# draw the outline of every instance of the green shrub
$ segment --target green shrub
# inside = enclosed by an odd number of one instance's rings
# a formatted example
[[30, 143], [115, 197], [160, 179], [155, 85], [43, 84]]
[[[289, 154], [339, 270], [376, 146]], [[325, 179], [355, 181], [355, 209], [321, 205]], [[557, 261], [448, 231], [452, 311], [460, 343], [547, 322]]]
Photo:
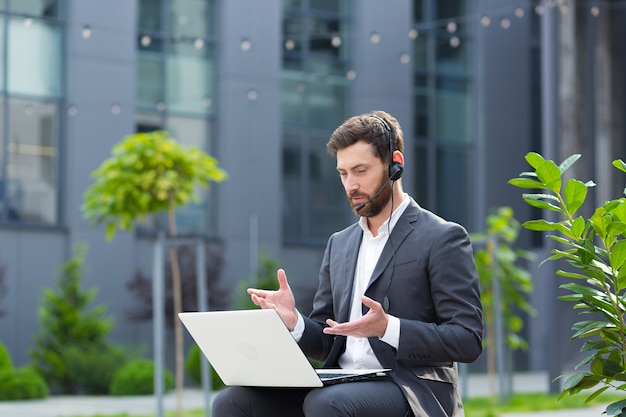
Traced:
[[64, 354], [68, 348], [91, 349], [102, 346], [106, 343], [106, 337], [113, 328], [113, 320], [105, 315], [105, 305], [98, 305], [92, 308], [92, 301], [98, 291], [94, 288], [83, 290], [82, 285], [83, 266], [87, 251], [86, 244], [77, 244], [74, 250], [74, 256], [62, 266], [57, 278], [58, 290], [54, 291], [49, 288], [44, 289], [43, 299], [38, 312], [41, 331], [35, 338], [35, 346], [30, 352], [33, 367], [42, 375], [52, 388], [63, 393], [72, 394], [80, 392], [81, 388], [72, 372], [73, 365], [69, 364]]
[[49, 392], [45, 381], [33, 368], [23, 367], [23, 368], [4, 370], [0, 371], [0, 401], [13, 400], [20, 400], [39, 399], [46, 398]]
[[108, 394], [114, 374], [126, 364], [132, 357], [137, 357], [121, 347], [111, 344], [105, 344], [101, 346], [91, 346], [85, 349], [74, 346], [68, 348], [62, 354], [64, 360], [68, 367], [68, 372], [72, 380], [75, 380], [81, 394], [98, 395]]
[[[111, 382], [110, 393], [117, 396], [132, 395], [145, 395], [154, 393], [154, 375], [155, 367], [152, 361], [144, 359], [137, 359], [129, 362], [115, 373]], [[166, 369], [164, 371], [164, 383], [165, 391], [171, 390], [174, 385], [174, 379], [172, 373]]]
[[9, 354], [8, 351], [4, 345], [0, 342], [0, 371], [7, 370], [11, 370], [13, 369], [13, 365]]
[[[187, 374], [193, 383], [197, 385], [201, 385], [201, 361], [202, 355], [198, 345], [194, 343], [192, 347], [188, 351], [185, 363], [185, 369]], [[211, 386], [213, 390], [217, 390], [221, 389], [225, 386], [223, 382], [211, 366]]]

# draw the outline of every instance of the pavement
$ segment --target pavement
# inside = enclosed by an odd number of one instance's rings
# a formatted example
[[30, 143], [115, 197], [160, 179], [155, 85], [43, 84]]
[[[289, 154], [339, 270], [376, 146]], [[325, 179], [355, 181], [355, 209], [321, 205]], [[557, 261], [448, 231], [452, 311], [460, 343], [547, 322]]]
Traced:
[[[14, 401], [0, 401], [0, 417], [82, 417], [105, 416], [126, 413], [130, 415], [157, 415], [158, 402], [155, 396], [127, 396], [123, 397], [101, 396], [51, 396], [42, 400]], [[546, 373], [516, 373], [510, 380], [512, 392], [549, 392], [549, 379]], [[485, 375], [461, 375], [461, 391], [464, 398], [489, 395], [491, 386], [499, 387], [500, 380], [492, 381]], [[498, 416], [500, 417], [602, 417], [605, 408], [602, 404], [601, 405], [578, 410], [565, 410], [527, 413], [509, 413]], [[196, 410], [205, 408], [206, 401], [211, 395], [200, 389], [188, 389], [184, 391], [181, 403], [183, 409], [191, 409]], [[169, 392], [164, 397], [162, 402], [163, 410], [175, 410], [177, 401], [175, 392]]]

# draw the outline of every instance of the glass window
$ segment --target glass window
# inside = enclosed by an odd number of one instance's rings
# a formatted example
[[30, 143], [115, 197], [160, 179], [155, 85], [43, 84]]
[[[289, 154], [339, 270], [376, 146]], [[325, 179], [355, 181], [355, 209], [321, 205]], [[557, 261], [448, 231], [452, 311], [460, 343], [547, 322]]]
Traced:
[[13, 93], [53, 97], [58, 97], [61, 93], [61, 76], [60, 72], [61, 66], [60, 62], [61, 54], [61, 31], [59, 25], [44, 21], [20, 18], [10, 18], [9, 25], [8, 68], [8, 91]]
[[[165, 4], [161, 1], [140, 0], [139, 18], [137, 78], [137, 104], [141, 109], [171, 112], [202, 116], [212, 113], [214, 72], [213, 63], [213, 44], [206, 40], [212, 27], [209, 20], [211, 11], [210, 0], [175, 0]], [[164, 24], [164, 15], [168, 10], [170, 22]], [[157, 33], [166, 28], [172, 33]]]
[[[195, 191], [200, 200], [190, 202], [185, 206], [178, 209], [176, 213], [177, 224], [178, 234], [202, 235], [208, 231], [209, 208], [208, 203], [209, 190], [198, 185]], [[209, 143], [209, 122], [203, 119], [179, 117], [168, 117], [168, 129], [171, 135], [179, 141], [183, 145], [196, 147], [208, 153], [210, 148]]]
[[326, 152], [326, 144], [329, 137], [318, 135], [308, 136], [293, 131], [284, 133], [283, 154], [283, 188], [284, 192], [283, 201], [283, 232], [287, 240], [298, 241], [325, 241], [329, 235], [345, 226], [345, 213], [347, 205], [344, 192], [336, 168], [336, 160]]
[[427, 180], [430, 178], [429, 172], [430, 164], [429, 166], [428, 147], [419, 144], [415, 149], [415, 170], [417, 177], [422, 179], [416, 183], [415, 192], [416, 190], [415, 198], [419, 204], [426, 208], [435, 209], [430, 205], [429, 194], [430, 189], [429, 186], [431, 182]]
[[56, 104], [32, 100], [11, 98], [9, 109], [9, 137], [6, 173], [6, 177], [2, 187], [2, 200], [4, 208], [3, 220], [21, 222], [53, 225], [57, 223], [58, 157], [58, 109]]
[[137, 69], [138, 74], [137, 81], [137, 103], [138, 107], [153, 110], [158, 109], [160, 105], [164, 105], [165, 100], [164, 85], [164, 72], [163, 55], [150, 52], [139, 52], [138, 56]]
[[319, 82], [312, 82], [307, 85], [308, 92], [310, 93], [308, 97], [308, 124], [311, 126], [326, 127], [331, 131], [343, 122], [346, 111], [345, 107], [347, 100], [346, 86], [339, 82], [334, 83], [330, 82], [324, 82], [323, 80]]
[[208, 37], [211, 33], [211, 25], [212, 19], [211, 14], [211, 8], [208, 0], [172, 0], [170, 6], [170, 22], [171, 32], [185, 36], [194, 36], [204, 38]]
[[343, 187], [336, 169], [336, 159], [330, 156], [325, 149], [328, 141], [328, 136], [321, 136], [313, 135], [309, 137], [307, 160], [307, 174], [310, 181], [310, 187], [306, 203], [310, 211], [305, 218], [307, 222], [307, 236], [314, 240], [325, 242], [332, 233], [343, 228], [346, 224], [345, 215], [348, 206]]
[[463, 225], [470, 225], [470, 217], [472, 210], [471, 206], [472, 174], [469, 163], [469, 154], [468, 150], [464, 148], [454, 149], [442, 149], [437, 150], [437, 167], [436, 171], [437, 179], [437, 213], [448, 220], [456, 222]]
[[421, 22], [424, 18], [424, 0], [414, 0], [413, 3], [413, 18], [414, 22]]
[[[345, 120], [348, 100], [349, 82], [346, 77], [349, 46], [347, 39], [347, 1], [313, 0], [303, 2], [292, 0], [284, 0], [283, 5], [283, 46], [282, 90], [283, 148], [283, 177], [286, 203], [283, 214], [283, 232], [286, 239], [292, 242], [325, 243], [328, 235], [345, 225], [347, 209], [341, 185], [336, 172], [336, 161], [326, 153], [326, 144], [332, 131]], [[336, 183], [336, 187], [328, 186]]]
[[415, 127], [414, 125], [415, 132], [417, 137], [421, 139], [427, 139], [429, 130], [428, 103], [428, 98], [427, 94], [415, 94], [414, 104], [414, 121]]
[[139, 0], [138, 5], [138, 27], [139, 31], [150, 32], [162, 32], [163, 24], [161, 17], [163, 8], [163, 0]]
[[[58, 17], [59, 13], [59, 6], [60, 0], [12, 0], [10, 4], [12, 12], [24, 13], [29, 15], [45, 17]], [[4, 0], [2, 3], [2, 7], [4, 7]]]
[[346, 6], [346, 0], [310, 0], [310, 6], [313, 10], [329, 12], [337, 14], [344, 14]]
[[207, 50], [204, 46], [196, 46], [189, 43], [176, 44], [172, 49], [173, 53], [168, 56], [166, 72], [167, 100], [168, 108], [173, 111], [200, 113], [208, 113], [211, 109], [213, 66]]
[[[476, 24], [469, 19], [457, 19], [471, 16], [476, 4], [470, 0], [414, 0], [414, 26], [419, 29], [419, 34], [413, 41], [414, 89], [414, 133], [416, 141], [415, 156], [417, 163], [417, 198], [427, 207], [448, 219], [453, 220], [470, 227], [473, 182], [470, 162], [472, 158], [475, 139], [475, 110], [472, 86], [472, 57], [474, 45], [472, 39]], [[450, 33], [446, 23], [452, 19], [459, 25]]]
[[450, 78], [441, 78], [438, 80], [437, 93], [437, 134], [438, 140], [458, 142], [470, 142], [473, 138], [474, 125], [472, 116], [473, 112], [473, 102], [468, 90], [469, 86], [465, 80], [457, 80]]
[[427, 58], [427, 36], [421, 35], [413, 40], [413, 64], [416, 69], [422, 69], [426, 70], [428, 61]]
[[453, 41], [450, 37], [442, 37], [437, 39], [436, 60], [436, 69], [438, 73], [462, 76], [466, 76], [472, 73], [471, 50], [471, 42], [466, 38], [458, 38], [458, 44]]
[[306, 116], [304, 113], [306, 109], [304, 100], [305, 96], [306, 83], [300, 79], [302, 74], [290, 71], [283, 71], [282, 84], [282, 93], [281, 97], [282, 109], [282, 119], [284, 124], [289, 125], [299, 125], [304, 124], [306, 120]]

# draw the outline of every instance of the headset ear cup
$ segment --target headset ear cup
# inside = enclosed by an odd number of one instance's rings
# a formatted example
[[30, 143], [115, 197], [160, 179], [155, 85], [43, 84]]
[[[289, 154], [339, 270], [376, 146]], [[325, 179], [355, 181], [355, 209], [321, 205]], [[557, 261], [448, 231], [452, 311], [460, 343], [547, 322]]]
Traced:
[[403, 165], [398, 162], [394, 162], [391, 167], [390, 170], [390, 174], [389, 176], [392, 181], [396, 181], [401, 178], [401, 177], [403, 173]]

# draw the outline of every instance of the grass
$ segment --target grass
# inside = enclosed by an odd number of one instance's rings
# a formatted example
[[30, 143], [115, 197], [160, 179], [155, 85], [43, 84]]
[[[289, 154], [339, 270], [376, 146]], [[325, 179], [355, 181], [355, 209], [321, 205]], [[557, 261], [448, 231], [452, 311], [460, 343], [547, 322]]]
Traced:
[[[604, 394], [595, 399], [591, 404], [585, 404], [586, 395], [572, 396], [567, 396], [558, 401], [558, 394], [532, 393], [521, 393], [512, 395], [510, 399], [504, 404], [500, 404], [494, 403], [489, 397], [478, 397], [466, 399], [463, 401], [466, 417], [497, 417], [503, 413], [526, 413], [540, 411], [574, 409], [586, 408], [600, 404], [608, 404], [625, 398], [617, 394]], [[154, 417], [155, 413], [138, 415], [134, 414], [122, 413], [120, 414], [99, 414], [88, 416], [72, 416], [75, 417]], [[181, 413], [183, 417], [205, 417], [204, 409], [197, 410], [185, 410]], [[176, 415], [175, 411], [166, 411], [164, 417], [173, 417]]]
[[585, 404], [586, 395], [567, 396], [558, 401], [558, 394], [534, 393], [524, 393], [522, 394], [514, 394], [505, 404], [500, 404], [494, 403], [489, 397], [479, 397], [466, 399], [463, 401], [466, 417], [496, 417], [503, 413], [525, 413], [541, 411], [572, 409], [577, 409], [595, 406], [599, 404], [608, 404], [625, 398], [617, 394], [603, 394], [588, 404]]

